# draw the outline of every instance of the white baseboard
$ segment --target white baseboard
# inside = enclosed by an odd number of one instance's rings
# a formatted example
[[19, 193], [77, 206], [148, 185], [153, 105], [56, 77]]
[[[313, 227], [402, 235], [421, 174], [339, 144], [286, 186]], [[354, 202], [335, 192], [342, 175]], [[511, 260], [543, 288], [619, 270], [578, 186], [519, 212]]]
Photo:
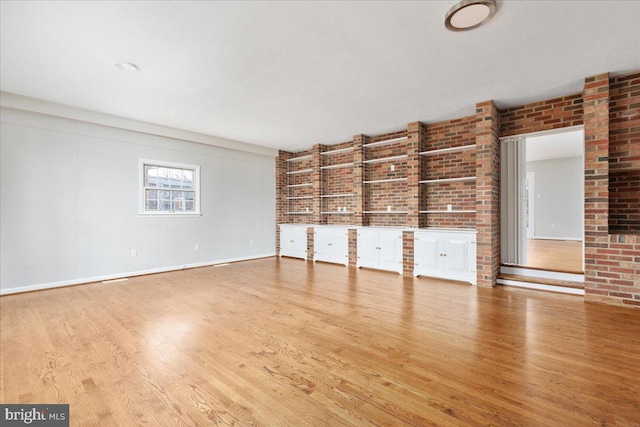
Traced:
[[550, 291], [553, 292], [570, 294], [577, 295], [585, 295], [584, 289], [570, 288], [568, 287], [556, 286], [541, 284], [517, 281], [504, 279], [497, 279], [497, 284], [531, 289]]
[[533, 239], [528, 239], [531, 240], [550, 240], [571, 241], [580, 241], [584, 240], [582, 238], [568, 237], [559, 237], [539, 236], [534, 236]]
[[31, 285], [0, 289], [0, 296], [33, 291], [49, 289], [74, 285], [85, 284], [136, 276], [160, 273], [200, 267], [210, 266], [223, 263], [227, 263], [272, 257], [276, 255], [275, 253], [265, 254], [243, 257], [225, 259], [174, 266], [151, 269], [131, 272], [100, 276], [82, 278], [71, 280]]

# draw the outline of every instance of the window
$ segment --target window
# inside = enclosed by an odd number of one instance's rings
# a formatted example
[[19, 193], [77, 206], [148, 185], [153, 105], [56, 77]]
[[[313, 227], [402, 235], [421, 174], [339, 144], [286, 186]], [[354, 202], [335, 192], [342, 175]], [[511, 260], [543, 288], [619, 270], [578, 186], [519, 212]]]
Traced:
[[200, 215], [199, 185], [200, 166], [190, 165], [141, 159], [140, 164], [141, 181], [140, 214], [157, 215]]

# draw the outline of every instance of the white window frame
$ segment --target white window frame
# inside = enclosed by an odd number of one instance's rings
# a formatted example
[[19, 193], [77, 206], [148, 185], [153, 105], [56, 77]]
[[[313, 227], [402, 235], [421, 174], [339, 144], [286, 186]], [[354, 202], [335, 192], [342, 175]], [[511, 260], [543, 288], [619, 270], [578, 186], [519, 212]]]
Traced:
[[[139, 206], [138, 215], [143, 216], [156, 217], [160, 216], [167, 217], [196, 217], [201, 216], [200, 203], [200, 165], [184, 164], [180, 163], [146, 159], [139, 159]], [[145, 166], [154, 166], [171, 168], [192, 170], [194, 173], [193, 181], [194, 189], [194, 211], [147, 211], [145, 201]]]

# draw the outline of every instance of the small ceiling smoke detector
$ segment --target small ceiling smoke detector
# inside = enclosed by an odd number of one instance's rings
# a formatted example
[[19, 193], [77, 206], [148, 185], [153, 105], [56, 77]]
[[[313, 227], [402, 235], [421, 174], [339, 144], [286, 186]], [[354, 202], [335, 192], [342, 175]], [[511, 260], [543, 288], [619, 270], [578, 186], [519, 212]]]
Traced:
[[445, 27], [452, 31], [464, 31], [474, 29], [488, 22], [495, 14], [497, 10], [496, 0], [462, 0], [453, 6], [447, 13], [445, 19]]
[[116, 63], [115, 66], [123, 70], [130, 71], [136, 71], [139, 69], [135, 64], [131, 63], [123, 62], [125, 63]]

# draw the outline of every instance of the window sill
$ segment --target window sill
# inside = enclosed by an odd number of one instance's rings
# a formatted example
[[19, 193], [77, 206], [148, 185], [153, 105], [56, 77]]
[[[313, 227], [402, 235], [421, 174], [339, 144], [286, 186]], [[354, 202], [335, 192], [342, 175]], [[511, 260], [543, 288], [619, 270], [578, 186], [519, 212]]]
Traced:
[[170, 217], [198, 217], [202, 216], [202, 213], [197, 213], [193, 212], [195, 213], [138, 213], [139, 218], [140, 217], [165, 217], [163, 218]]

